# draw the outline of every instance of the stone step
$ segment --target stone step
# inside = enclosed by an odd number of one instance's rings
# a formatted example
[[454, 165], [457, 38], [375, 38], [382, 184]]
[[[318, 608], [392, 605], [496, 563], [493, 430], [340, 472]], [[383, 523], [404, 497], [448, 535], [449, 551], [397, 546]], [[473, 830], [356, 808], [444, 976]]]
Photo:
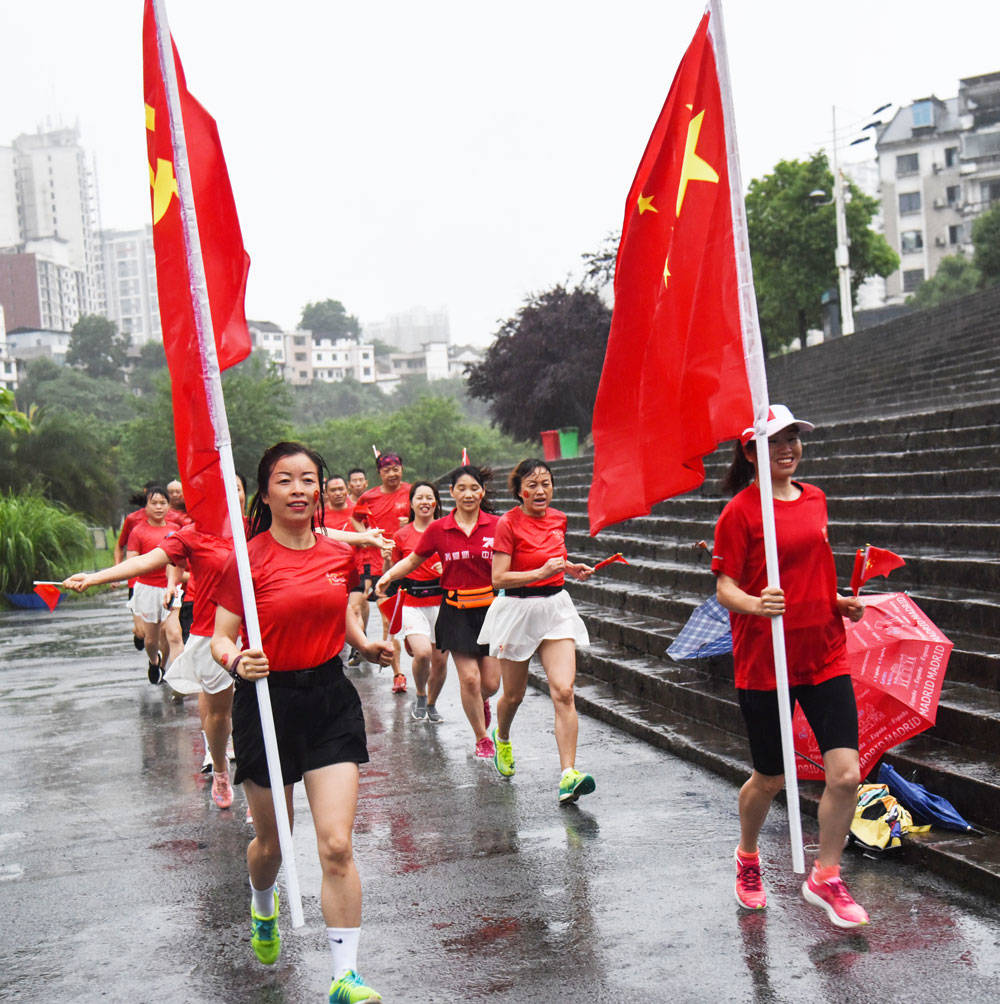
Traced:
[[[651, 702], [635, 700], [607, 683], [591, 675], [581, 666], [576, 682], [576, 705], [580, 711], [724, 777], [739, 787], [751, 772], [745, 738], [725, 729], [698, 721]], [[922, 866], [989, 895], [1000, 896], [1000, 837], [989, 831], [975, 838], [934, 830], [925, 839], [908, 841], [902, 853]], [[799, 782], [801, 812], [815, 818], [822, 787], [818, 782]], [[533, 661], [529, 675], [532, 684], [547, 693], [548, 683], [540, 666]]]

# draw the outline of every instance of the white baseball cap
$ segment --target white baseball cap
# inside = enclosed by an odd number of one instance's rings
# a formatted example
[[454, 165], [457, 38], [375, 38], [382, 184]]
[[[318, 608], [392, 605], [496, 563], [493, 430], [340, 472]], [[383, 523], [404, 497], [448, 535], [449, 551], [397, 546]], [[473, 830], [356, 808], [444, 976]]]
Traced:
[[[769, 407], [766, 428], [766, 434], [768, 438], [791, 425], [798, 425], [801, 430], [806, 432], [813, 431], [815, 427], [812, 423], [795, 418], [789, 408], [782, 404], [774, 404]], [[754, 437], [754, 429], [752, 425], [743, 431], [740, 437], [741, 443], [746, 444]]]

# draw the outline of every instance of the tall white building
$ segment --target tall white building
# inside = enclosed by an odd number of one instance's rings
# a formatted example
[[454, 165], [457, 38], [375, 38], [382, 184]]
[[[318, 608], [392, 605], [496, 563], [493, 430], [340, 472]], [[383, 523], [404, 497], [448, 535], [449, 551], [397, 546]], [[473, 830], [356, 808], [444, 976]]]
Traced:
[[6, 337], [6, 331], [3, 306], [0, 306], [0, 388], [14, 390], [17, 386], [17, 365], [15, 360], [9, 355]]
[[362, 383], [375, 383], [376, 377], [373, 346], [346, 338], [337, 339], [324, 335], [314, 335], [311, 331], [298, 329], [287, 333], [271, 321], [247, 321], [254, 348], [265, 351], [273, 362], [280, 365], [284, 380], [296, 386], [315, 382], [337, 382], [350, 378]]
[[960, 80], [958, 97], [942, 100], [932, 95], [901, 108], [880, 134], [877, 144], [880, 171], [881, 197], [886, 239], [900, 253], [901, 267], [886, 280], [888, 302], [899, 302], [935, 273], [943, 257], [960, 253], [972, 254], [971, 233], [973, 220], [1000, 199], [1000, 72]]
[[451, 343], [449, 315], [445, 308], [430, 309], [419, 306], [406, 311], [390, 315], [381, 321], [363, 323], [362, 328], [364, 340], [369, 342], [378, 340], [394, 347], [403, 353], [421, 352], [426, 344], [434, 342]]
[[[10, 147], [0, 151], [0, 246], [10, 247], [48, 238], [66, 243], [67, 266], [83, 275], [79, 305], [81, 313], [104, 313], [104, 291], [101, 259], [97, 233], [97, 201], [95, 180], [75, 127], [19, 135]], [[16, 233], [9, 201], [12, 188], [16, 217]]]
[[130, 334], [134, 349], [151, 340], [162, 340], [156, 281], [154, 248], [151, 223], [142, 228], [134, 230], [103, 230], [100, 235], [105, 289], [106, 316], [117, 324], [119, 331]]

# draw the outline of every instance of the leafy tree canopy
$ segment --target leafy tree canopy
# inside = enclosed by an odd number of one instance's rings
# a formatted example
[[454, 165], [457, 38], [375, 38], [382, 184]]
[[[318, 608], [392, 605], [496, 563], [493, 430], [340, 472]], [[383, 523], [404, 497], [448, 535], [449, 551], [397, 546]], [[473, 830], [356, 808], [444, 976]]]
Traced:
[[90, 377], [124, 380], [124, 368], [131, 339], [129, 334], [119, 333], [115, 323], [100, 315], [82, 315], [72, 329], [66, 359], [67, 364], [84, 369]]
[[134, 358], [131, 372], [129, 376], [129, 384], [132, 389], [146, 395], [154, 390], [154, 378], [167, 370], [166, 358], [162, 342], [155, 340], [146, 341], [141, 347], [138, 356]]
[[972, 231], [972, 239], [974, 247], [974, 263], [981, 274], [983, 285], [992, 285], [1000, 282], [1000, 202], [974, 220]]
[[[799, 336], [804, 340], [807, 329], [821, 326], [821, 294], [837, 286], [835, 209], [829, 198], [833, 191], [833, 178], [825, 153], [819, 151], [806, 161], [780, 161], [769, 175], [751, 181], [746, 198], [747, 219], [754, 280], [762, 331], [767, 349], [772, 352]], [[849, 182], [846, 209], [853, 297], [864, 280], [872, 275], [887, 276], [899, 266], [899, 258], [882, 236], [870, 228], [880, 203]], [[810, 194], [820, 189], [829, 195], [826, 204], [817, 204]]]
[[62, 366], [47, 358], [41, 358], [31, 362], [19, 384], [16, 396], [25, 411], [33, 407], [48, 413], [57, 412], [90, 415], [108, 424], [132, 419], [135, 414], [135, 399], [126, 386], [117, 379], [106, 377], [94, 378], [85, 371]]
[[316, 426], [301, 430], [301, 439], [322, 454], [333, 472], [344, 474], [353, 467], [361, 467], [368, 471], [370, 484], [378, 484], [371, 447], [398, 452], [403, 457], [405, 479], [411, 482], [416, 479], [440, 477], [459, 464], [463, 446], [474, 463], [505, 465], [515, 462], [530, 451], [529, 445], [515, 442], [488, 426], [467, 421], [453, 398], [428, 395], [393, 413], [330, 419]]
[[980, 271], [973, 262], [961, 255], [953, 255], [942, 258], [933, 276], [921, 284], [907, 302], [915, 307], [922, 308], [937, 306], [973, 293], [981, 286], [982, 277]]
[[27, 415], [17, 409], [13, 391], [6, 388], [0, 388], [0, 430], [24, 432], [30, 430], [30, 421]]
[[357, 316], [347, 314], [345, 307], [339, 300], [327, 299], [321, 302], [309, 303], [304, 307], [298, 328], [318, 334], [330, 335], [334, 338], [346, 338], [359, 339], [361, 330]]
[[522, 440], [536, 440], [542, 430], [576, 425], [582, 437], [590, 432], [592, 413], [609, 334], [611, 312], [596, 293], [580, 288], [569, 290], [562, 285], [528, 298], [516, 315], [503, 323], [482, 362], [471, 368], [468, 377], [469, 394], [489, 403], [492, 420], [504, 433]]

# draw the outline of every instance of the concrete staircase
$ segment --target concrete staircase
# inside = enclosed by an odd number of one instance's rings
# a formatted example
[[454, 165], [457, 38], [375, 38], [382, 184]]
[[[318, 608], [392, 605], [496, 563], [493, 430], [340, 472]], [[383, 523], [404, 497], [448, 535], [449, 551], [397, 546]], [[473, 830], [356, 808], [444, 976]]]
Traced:
[[[948, 798], [985, 836], [953, 836], [939, 831], [910, 842], [907, 853], [939, 872], [1000, 896], [1000, 593], [1000, 344], [1000, 291], [993, 291], [771, 361], [768, 366], [771, 396], [819, 426], [806, 437], [800, 476], [827, 492], [832, 541], [842, 590], [848, 587], [855, 547], [870, 543], [897, 551], [908, 564], [865, 591], [906, 591], [954, 642], [935, 727], [885, 756], [900, 772]], [[656, 506], [652, 513], [589, 536], [585, 505], [593, 467], [591, 457], [555, 463], [556, 505], [568, 513], [570, 554], [591, 561], [620, 550], [632, 564], [609, 566], [587, 583], [572, 583], [571, 591], [591, 634], [592, 648], [579, 654], [577, 699], [580, 709], [742, 783], [751, 767], [733, 686], [731, 656], [676, 664], [664, 652], [695, 606], [715, 590], [707, 553], [695, 543], [710, 540], [724, 501], [717, 484], [733, 450], [729, 443], [706, 461], [707, 480], [700, 490]], [[814, 813], [821, 785], [802, 784], [803, 811]], [[533, 681], [544, 689], [544, 676], [533, 666]]]

